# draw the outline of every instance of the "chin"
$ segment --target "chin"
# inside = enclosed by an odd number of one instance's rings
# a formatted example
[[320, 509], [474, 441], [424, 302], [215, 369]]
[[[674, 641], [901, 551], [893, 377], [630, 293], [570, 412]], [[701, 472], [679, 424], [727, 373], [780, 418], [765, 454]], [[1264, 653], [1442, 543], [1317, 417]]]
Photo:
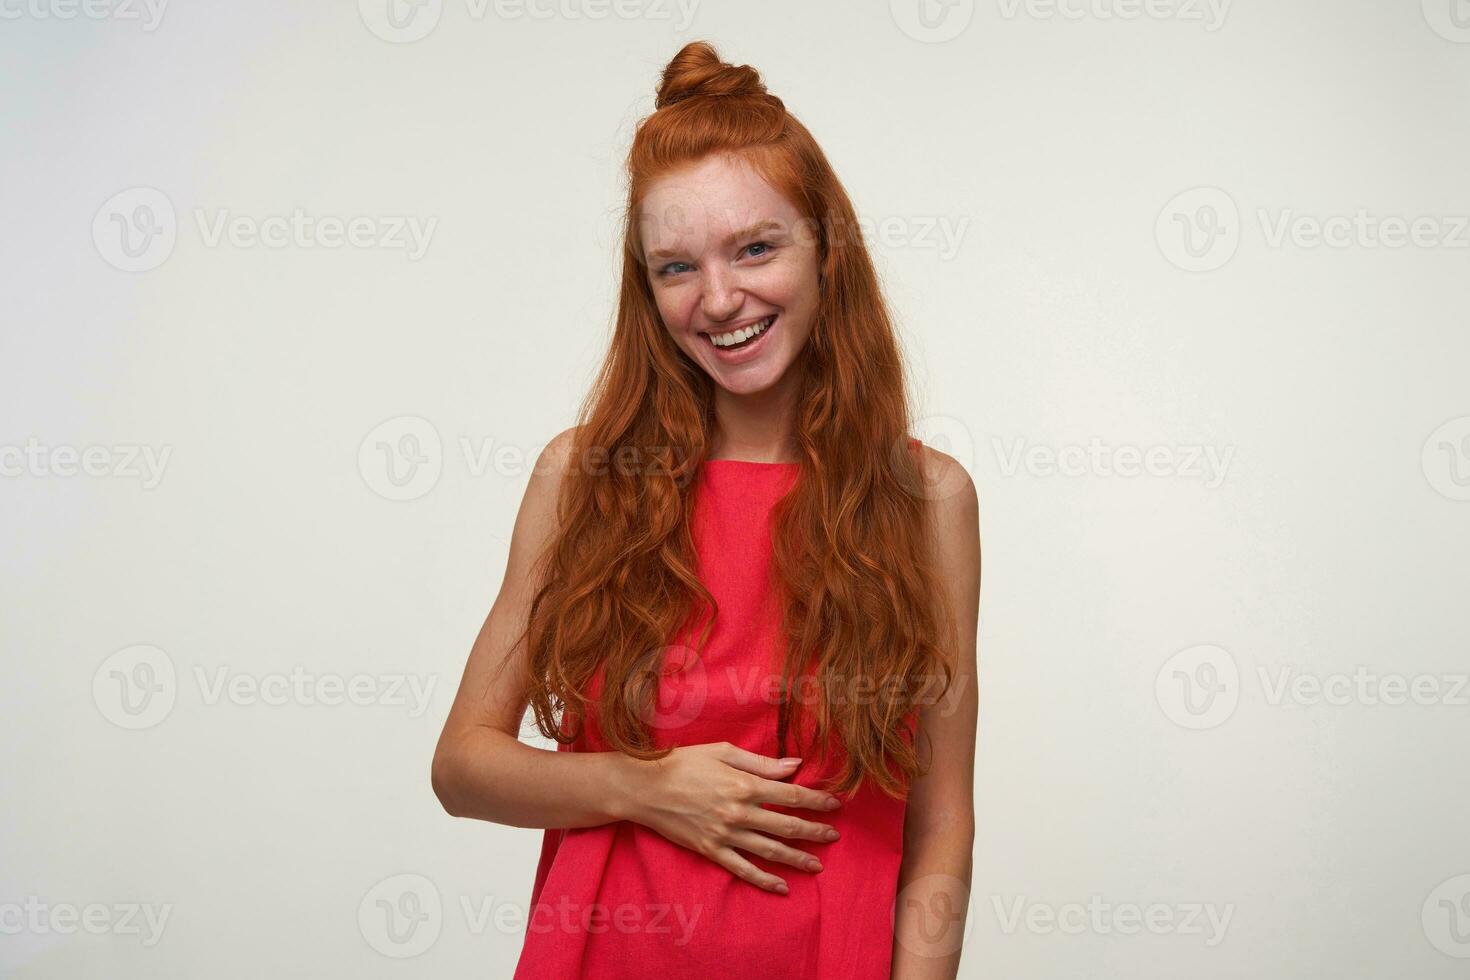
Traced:
[[743, 396], [748, 396], [760, 394], [774, 387], [785, 374], [785, 369], [778, 373], [770, 374], [763, 372], [759, 377], [723, 377], [717, 372], [710, 375], [717, 385], [732, 395]]

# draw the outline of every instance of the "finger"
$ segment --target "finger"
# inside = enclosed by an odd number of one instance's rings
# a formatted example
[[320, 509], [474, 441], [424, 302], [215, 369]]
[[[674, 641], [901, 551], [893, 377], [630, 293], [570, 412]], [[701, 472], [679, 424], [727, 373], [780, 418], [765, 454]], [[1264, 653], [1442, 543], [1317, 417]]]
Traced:
[[755, 753], [731, 744], [718, 755], [721, 760], [734, 767], [767, 779], [776, 780], [787, 778], [797, 770], [801, 761], [799, 758], [780, 759]]
[[745, 824], [749, 829], [763, 833], [790, 839], [797, 839], [828, 843], [837, 840], [840, 835], [836, 828], [829, 825], [806, 820], [791, 814], [780, 813], [755, 806]]
[[758, 782], [754, 790], [754, 801], [760, 803], [769, 803], [787, 807], [829, 811], [839, 808], [841, 804], [839, 798], [826, 792], [788, 782], [765, 779]]
[[823, 867], [819, 859], [807, 852], [789, 846], [765, 836], [751, 831], [735, 831], [730, 838], [731, 846], [738, 847], [748, 852], [773, 861], [811, 872], [821, 871]]
[[761, 888], [780, 894], [787, 894], [789, 889], [785, 881], [777, 876], [762, 871], [727, 845], [716, 850], [715, 860], [737, 877]]

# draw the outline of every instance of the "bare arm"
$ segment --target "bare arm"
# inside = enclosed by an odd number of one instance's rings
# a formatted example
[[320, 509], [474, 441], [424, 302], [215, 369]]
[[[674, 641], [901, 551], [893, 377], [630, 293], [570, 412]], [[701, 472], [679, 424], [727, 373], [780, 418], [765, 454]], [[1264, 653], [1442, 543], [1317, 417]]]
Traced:
[[930, 485], [936, 488], [935, 523], [940, 580], [946, 584], [959, 644], [957, 669], [949, 692], [921, 713], [921, 748], [932, 748], [929, 772], [913, 782], [907, 806], [904, 836], [904, 855], [898, 884], [891, 977], [895, 980], [953, 980], [957, 976], [969, 902], [974, 834], [973, 777], [978, 709], [976, 650], [980, 572], [978, 497], [968, 473], [949, 456], [931, 451]]
[[553, 439], [537, 460], [517, 515], [501, 589], [475, 641], [433, 757], [431, 783], [447, 813], [521, 827], [588, 827], [623, 818], [626, 813], [629, 757], [617, 752], [564, 752], [539, 748], [519, 742], [518, 734], [528, 701], [520, 673], [526, 652], [524, 642], [518, 643], [537, 586], [535, 565], [556, 527], [557, 504], [562, 478], [570, 466], [572, 429]]
[[526, 651], [521, 636], [537, 586], [538, 560], [555, 529], [562, 477], [573, 464], [572, 429], [554, 439], [538, 461], [518, 514], [502, 589], [476, 639], [434, 756], [431, 785], [449, 814], [530, 828], [580, 828], [627, 820], [647, 826], [672, 841], [706, 857], [759, 888], [786, 893], [784, 880], [753, 865], [737, 848], [814, 873], [813, 855], [778, 838], [829, 842], [836, 834], [830, 825], [768, 810], [765, 803], [822, 810], [839, 802], [829, 794], [789, 782], [796, 766], [721, 742], [677, 747], [663, 760], [642, 761], [620, 752], [555, 751], [528, 746], [517, 739], [528, 701], [522, 672]]

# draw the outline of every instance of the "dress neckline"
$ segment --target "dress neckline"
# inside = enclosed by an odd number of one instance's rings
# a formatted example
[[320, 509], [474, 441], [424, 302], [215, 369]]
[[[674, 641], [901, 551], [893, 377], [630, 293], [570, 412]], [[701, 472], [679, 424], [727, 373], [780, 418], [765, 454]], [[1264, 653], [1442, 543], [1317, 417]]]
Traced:
[[799, 462], [767, 461], [755, 461], [719, 458], [717, 459], [707, 459], [702, 462], [706, 464], [717, 464], [768, 467], [793, 467], [798, 466]]

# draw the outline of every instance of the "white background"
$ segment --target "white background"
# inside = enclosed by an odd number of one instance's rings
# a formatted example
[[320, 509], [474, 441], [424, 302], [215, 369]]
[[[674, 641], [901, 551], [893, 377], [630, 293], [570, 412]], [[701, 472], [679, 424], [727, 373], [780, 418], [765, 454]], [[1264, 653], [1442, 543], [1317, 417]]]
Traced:
[[[1195, 0], [935, 3], [774, 3], [489, 6], [462, 0], [419, 8], [395, 36], [378, 2], [226, 4], [72, 8], [60, 0], [0, 2], [0, 463], [3, 828], [0, 847], [0, 972], [13, 977], [506, 977], [517, 958], [541, 833], [447, 817], [429, 789], [429, 759], [470, 644], [497, 590], [529, 457], [571, 419], [609, 337], [624, 156], [663, 65], [687, 40], [709, 38], [728, 62], [751, 64], [820, 141], [864, 218], [922, 395], [927, 440], [962, 459], [980, 489], [983, 553], [974, 891], [962, 976], [1028, 978], [1463, 977], [1470, 959], [1467, 638], [1470, 452], [1467, 316], [1470, 7], [1457, 0], [1255, 0], [1213, 9]], [[298, 209], [315, 221], [366, 217], [388, 240], [330, 248], [309, 237], [274, 246], [209, 237], [221, 216], [247, 228]], [[161, 198], [150, 244], [130, 260], [117, 229]], [[434, 224], [420, 256], [391, 244], [395, 217]], [[1128, 905], [1172, 921], [1157, 931], [1125, 929]], [[1155, 453], [1153, 472], [1117, 473], [1130, 447]], [[329, 703], [332, 682], [363, 685], [365, 703]], [[1420, 243], [1381, 244], [1418, 218]], [[1389, 703], [1394, 682], [1434, 694]], [[93, 446], [91, 474], [67, 467]], [[1312, 225], [1346, 233], [1313, 245]]]

